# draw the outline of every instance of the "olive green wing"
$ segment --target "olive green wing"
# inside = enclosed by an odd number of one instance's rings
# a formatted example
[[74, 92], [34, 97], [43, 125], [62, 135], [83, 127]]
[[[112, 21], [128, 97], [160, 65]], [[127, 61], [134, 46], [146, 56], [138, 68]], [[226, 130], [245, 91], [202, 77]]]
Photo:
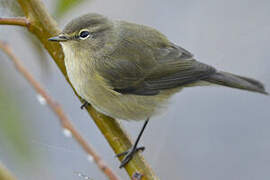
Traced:
[[125, 23], [123, 28], [122, 39], [115, 51], [108, 56], [108, 59], [102, 62], [102, 67], [99, 72], [107, 82], [108, 85], [114, 90], [120, 93], [125, 94], [148, 95], [157, 95], [160, 91], [187, 85], [208, 77], [215, 72], [215, 69], [209, 66], [194, 60], [192, 54], [186, 50], [169, 42], [166, 37], [157, 31], [151, 28], [143, 26]]
[[[159, 49], [149, 57], [145, 57], [145, 54], [138, 57], [149, 58], [147, 59], [133, 59], [137, 57], [131, 54], [125, 58], [132, 58], [128, 60], [124, 58], [114, 59], [117, 63], [114, 65], [109, 65], [109, 68], [101, 74], [108, 82], [109, 86], [111, 86], [113, 90], [123, 94], [148, 95], [154, 95], [158, 94], [162, 90], [170, 89], [187, 85], [195, 82], [201, 80], [205, 79], [216, 72], [212, 67], [194, 60], [191, 54], [185, 50], [177, 46], [170, 46], [172, 47], [161, 48]], [[136, 52], [140, 54], [142, 53]]]
[[144, 81], [146, 85], [145, 89], [150, 90], [162, 90], [174, 88], [184, 86], [207, 78], [211, 75], [215, 73], [217, 71], [212, 67], [207, 65], [199, 62], [194, 59], [180, 59], [178, 58], [173, 60], [173, 59], [161, 62], [160, 63], [152, 73], [147, 76], [144, 80]]

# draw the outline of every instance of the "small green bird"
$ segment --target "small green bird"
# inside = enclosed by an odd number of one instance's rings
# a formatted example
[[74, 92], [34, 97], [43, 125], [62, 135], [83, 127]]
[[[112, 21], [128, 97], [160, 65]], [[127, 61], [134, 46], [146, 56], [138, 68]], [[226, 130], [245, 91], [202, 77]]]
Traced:
[[171, 42], [162, 34], [153, 28], [128, 22], [111, 20], [99, 14], [90, 13], [77, 18], [67, 24], [62, 33], [48, 40], [60, 42], [64, 51], [66, 68], [69, 79], [79, 95], [88, 103], [101, 112], [107, 115], [118, 119], [131, 120], [146, 120], [142, 129], [134, 145], [126, 152], [119, 154], [119, 156], [126, 156], [119, 167], [123, 167], [131, 160], [133, 155], [139, 150], [143, 150], [145, 147], [137, 147], [137, 145], [150, 117], [160, 112], [160, 109], [167, 105], [168, 98], [185, 87], [190, 87], [215, 84], [265, 94], [267, 94], [262, 83], [253, 79], [236, 75], [230, 73], [219, 71], [213, 67], [197, 61], [190, 52]]

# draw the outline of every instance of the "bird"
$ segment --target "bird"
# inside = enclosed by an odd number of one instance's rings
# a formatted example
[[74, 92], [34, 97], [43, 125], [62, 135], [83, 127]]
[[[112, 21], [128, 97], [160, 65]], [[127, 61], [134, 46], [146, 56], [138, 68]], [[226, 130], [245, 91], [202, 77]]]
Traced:
[[211, 66], [198, 61], [194, 58], [193, 54], [172, 42], [164, 35], [157, 30], [148, 26], [119, 20], [114, 20], [96, 13], [88, 13], [72, 20], [67, 24], [61, 33], [56, 36], [49, 38], [50, 41], [59, 42], [61, 45], [65, 56], [64, 60], [68, 77], [70, 81], [79, 95], [85, 102], [81, 107], [90, 104], [98, 111], [116, 119], [127, 120], [145, 120], [142, 128], [133, 146], [128, 150], [116, 156], [124, 156], [119, 168], [124, 167], [132, 158], [135, 153], [145, 148], [138, 146], [139, 141], [150, 118], [159, 114], [163, 108], [167, 107], [168, 101], [172, 95], [179, 92], [187, 87], [206, 86], [217, 85], [255, 92], [268, 95], [262, 83], [254, 79], [218, 70]]

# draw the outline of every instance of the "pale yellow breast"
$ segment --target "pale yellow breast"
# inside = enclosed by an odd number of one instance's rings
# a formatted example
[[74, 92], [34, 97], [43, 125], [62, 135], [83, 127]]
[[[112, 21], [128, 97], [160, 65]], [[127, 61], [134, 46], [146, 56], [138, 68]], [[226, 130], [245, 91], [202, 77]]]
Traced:
[[65, 55], [65, 64], [68, 76], [70, 81], [78, 94], [83, 98], [87, 100], [88, 100], [87, 95], [88, 94], [92, 92], [88, 92], [95, 88], [95, 83], [92, 82], [91, 77], [93, 73], [91, 67], [89, 67], [89, 63], [86, 62], [88, 61], [83, 60], [83, 58], [87, 58], [82, 55], [82, 53], [74, 51], [70, 47], [63, 44], [62, 43], [62, 47]]
[[155, 114], [166, 104], [168, 98], [179, 89], [175, 90], [165, 91], [155, 96], [142, 96], [127, 94], [121, 94], [115, 91], [107, 84], [105, 79], [96, 72], [92, 63], [90, 57], [86, 57], [81, 53], [74, 51], [67, 46], [66, 45], [62, 45], [65, 56], [65, 64], [67, 72], [69, 79], [77, 92], [80, 96], [92, 105], [99, 111], [105, 114], [115, 118], [129, 120], [144, 120], [149, 117]]

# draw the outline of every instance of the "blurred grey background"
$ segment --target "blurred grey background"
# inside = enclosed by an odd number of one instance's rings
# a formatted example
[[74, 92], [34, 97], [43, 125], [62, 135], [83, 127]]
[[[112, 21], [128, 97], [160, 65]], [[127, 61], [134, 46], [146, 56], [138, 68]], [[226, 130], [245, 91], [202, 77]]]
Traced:
[[[254, 93], [226, 88], [214, 87], [199, 87], [197, 88], [188, 88], [173, 97], [168, 110], [161, 116], [152, 118], [141, 142], [146, 148], [144, 155], [160, 179], [205, 180], [268, 180], [270, 176], [270, 97]], [[270, 37], [270, 0], [264, 0], [207, 0], [203, 1], [195, 0], [173, 0], [169, 1], [159, 0], [113, 0], [95, 0], [82, 3], [62, 18], [59, 24], [61, 28], [71, 19], [88, 12], [97, 12], [115, 19], [120, 19], [151, 26], [162, 32], [173, 42], [192, 52], [198, 60], [214, 66], [219, 69], [255, 78], [264, 82], [269, 93], [270, 90], [270, 55], [269, 51]], [[2, 97], [0, 101], [0, 122], [11, 122], [14, 117], [21, 121], [15, 122], [16, 132], [25, 129], [20, 137], [25, 147], [17, 153], [18, 146], [12, 145], [9, 140], [14, 135], [0, 132], [0, 161], [4, 164], [21, 180], [46, 180], [50, 179], [81, 180], [74, 172], [80, 172], [96, 180], [106, 179], [94, 164], [88, 161], [86, 155], [73, 139], [64, 137], [58, 120], [48, 107], [40, 105], [36, 98], [36, 94], [26, 81], [17, 73], [7, 57], [1, 51], [0, 56], [0, 76]], [[79, 110], [80, 103], [48, 54], [49, 66], [47, 71], [38, 63], [39, 55], [35, 54], [33, 48], [25, 36], [23, 28], [7, 26], [0, 26], [0, 38], [10, 43], [18, 56], [22, 59], [29, 70], [62, 105], [73, 122], [83, 135], [95, 148], [122, 179], [128, 179], [125, 170], [118, 170], [119, 162], [103, 137], [85, 111]], [[121, 122], [135, 139], [143, 122]], [[44, 0], [47, 7], [53, 12], [54, 6], [54, 0]], [[12, 115], [2, 115], [9, 110]], [[2, 11], [1, 16], [7, 15]]]

